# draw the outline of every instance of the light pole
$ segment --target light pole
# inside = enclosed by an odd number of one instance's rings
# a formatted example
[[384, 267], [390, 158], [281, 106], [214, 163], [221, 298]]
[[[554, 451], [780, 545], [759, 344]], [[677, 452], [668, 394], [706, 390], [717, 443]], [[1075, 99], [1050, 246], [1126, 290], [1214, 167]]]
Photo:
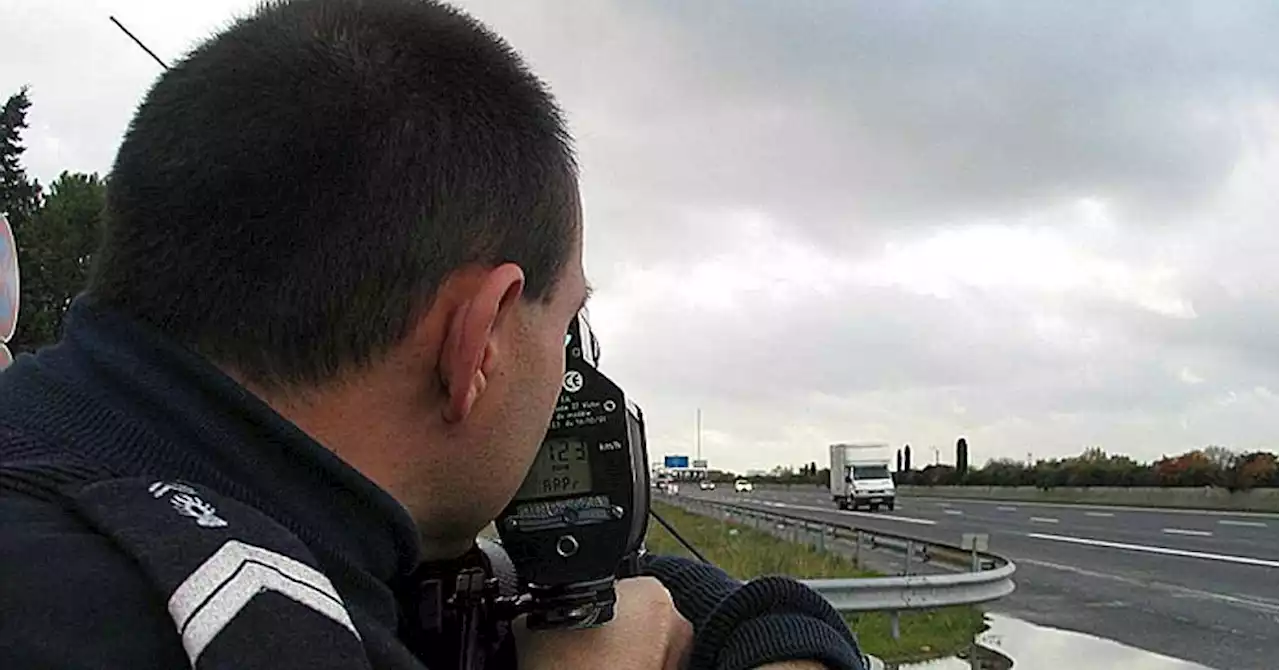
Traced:
[[696, 428], [695, 451], [695, 457], [697, 460], [701, 460], [701, 408], [696, 408]]

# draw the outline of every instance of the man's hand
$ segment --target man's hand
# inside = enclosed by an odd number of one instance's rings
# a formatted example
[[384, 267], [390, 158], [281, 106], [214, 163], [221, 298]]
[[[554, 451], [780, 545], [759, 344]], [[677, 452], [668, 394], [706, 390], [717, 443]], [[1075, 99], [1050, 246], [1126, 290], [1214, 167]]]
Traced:
[[676, 609], [669, 593], [659, 581], [651, 577], [637, 577], [620, 580], [616, 586], [617, 601], [614, 619], [600, 628], [576, 630], [529, 631], [521, 618], [514, 627], [520, 670], [603, 668], [611, 670], [681, 670], [692, 647], [692, 626]]

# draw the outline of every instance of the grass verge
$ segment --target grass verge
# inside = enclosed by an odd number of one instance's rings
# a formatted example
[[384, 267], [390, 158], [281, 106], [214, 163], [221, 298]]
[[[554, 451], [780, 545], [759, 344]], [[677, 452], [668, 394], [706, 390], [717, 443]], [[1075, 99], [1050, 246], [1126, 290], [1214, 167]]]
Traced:
[[[788, 574], [807, 578], [872, 577], [880, 574], [856, 568], [851, 559], [832, 553], [819, 552], [810, 547], [788, 542], [743, 525], [696, 515], [665, 503], [653, 501], [653, 508], [706, 558], [736, 578], [746, 580], [767, 574]], [[848, 614], [845, 618], [856, 633], [863, 650], [888, 662], [907, 662], [951, 655], [967, 647], [974, 636], [984, 628], [984, 617], [976, 607], [960, 606], [927, 611], [903, 612], [900, 616], [900, 637], [896, 641], [891, 637], [888, 613]], [[690, 556], [686, 549], [656, 522], [650, 521], [646, 548], [653, 553]]]

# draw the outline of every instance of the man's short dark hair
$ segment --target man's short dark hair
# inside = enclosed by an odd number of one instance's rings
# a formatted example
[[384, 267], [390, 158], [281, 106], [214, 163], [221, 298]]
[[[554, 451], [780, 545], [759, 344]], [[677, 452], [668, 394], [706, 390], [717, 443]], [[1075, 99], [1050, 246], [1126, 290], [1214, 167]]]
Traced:
[[283, 387], [325, 383], [349, 368], [366, 365], [403, 339], [449, 273], [467, 264], [519, 263], [526, 273], [526, 299], [548, 299], [578, 232], [577, 173], [568, 132], [553, 97], [506, 43], [472, 18], [448, 6], [425, 0], [295, 0], [269, 3], [206, 42], [163, 74], [142, 102], [123, 139], [109, 180], [103, 244], [96, 256], [88, 293], [94, 300], [148, 322], [171, 337], [262, 386]]

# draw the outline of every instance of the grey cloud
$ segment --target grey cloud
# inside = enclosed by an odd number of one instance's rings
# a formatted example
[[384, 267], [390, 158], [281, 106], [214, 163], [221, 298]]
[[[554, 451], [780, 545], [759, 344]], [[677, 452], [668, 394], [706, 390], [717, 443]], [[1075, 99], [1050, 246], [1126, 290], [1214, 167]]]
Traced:
[[[944, 224], [967, 218], [1017, 215], [1057, 199], [1096, 196], [1110, 199], [1133, 219], [1164, 227], [1221, 180], [1242, 145], [1231, 110], [1236, 106], [1276, 97], [1275, 32], [1257, 27], [1275, 24], [1276, 8], [1262, 3], [1040, 3], [766, 3], [747, 5], [667, 2], [594, 11], [633, 25], [625, 42], [591, 34], [572, 16], [580, 5], [542, 6], [550, 14], [537, 29], [560, 22], [574, 46], [582, 61], [558, 61], [545, 43], [530, 39], [529, 50], [572, 108], [608, 114], [607, 132], [597, 132], [598, 123], [580, 124], [587, 184], [624, 182], [633, 198], [629, 209], [606, 210], [638, 228], [662, 225], [661, 211], [647, 212], [646, 202], [670, 200], [714, 206], [750, 201], [820, 240], [865, 244], [884, 226]], [[525, 30], [509, 25], [518, 47]]]
[[848, 162], [885, 161], [892, 170], [867, 196], [886, 200], [872, 211], [894, 212], [904, 206], [903, 194], [928, 195], [955, 216], [955, 197], [975, 200], [988, 215], [993, 200], [1064, 194], [1131, 192], [1140, 199], [1167, 200], [1171, 190], [1183, 195], [1212, 183], [1240, 148], [1232, 128], [1206, 109], [1241, 100], [1273, 98], [1276, 88], [1276, 33], [1257, 27], [1276, 23], [1275, 5], [1235, 3], [1230, 9], [1210, 2], [906, 3], [826, 3], [817, 11], [798, 12], [793, 5], [764, 3], [745, 13], [736, 5], [719, 5], [711, 9], [678, 3], [665, 4], [689, 33], [709, 37], [690, 47], [691, 61], [714, 71], [717, 81], [732, 80], [745, 98], [791, 99], [796, 108], [821, 102], [837, 125], [864, 137], [872, 153], [849, 156]]
[[[1129, 332], [1112, 329], [1082, 313], [1077, 323], [1098, 331], [1091, 343], [1081, 344], [1081, 334], [1069, 333], [1063, 342], [1046, 341], [1030, 324], [1034, 309], [978, 294], [959, 301], [908, 295], [889, 289], [850, 290], [836, 299], [797, 298], [786, 301], [753, 300], [752, 309], [731, 315], [685, 307], [656, 307], [630, 314], [634, 321], [624, 328], [609, 324], [616, 335], [603, 343], [605, 356], [627, 382], [659, 394], [690, 388], [711, 396], [765, 404], [784, 401], [801, 391], [836, 396], [935, 389], [973, 397], [996, 414], [1019, 415], [1041, 412], [1070, 413], [1119, 409], [1176, 410], [1197, 393], [1176, 379], [1178, 352], [1132, 347]], [[1205, 360], [1183, 357], [1192, 368]]]
[[1248, 300], [1233, 300], [1220, 290], [1205, 290], [1200, 304], [1205, 305], [1200, 318], [1170, 333], [1173, 342], [1222, 353], [1221, 364], [1234, 366], [1241, 374], [1257, 380], [1257, 384], [1276, 392], [1278, 370], [1280, 366], [1277, 343], [1280, 339], [1276, 307], [1280, 304], [1280, 293], [1273, 288]]
[[1204, 370], [1216, 370], [1218, 383], [1225, 379], [1246, 387], [1259, 386], [1276, 392], [1280, 357], [1277, 344], [1280, 339], [1280, 277], [1280, 232], [1278, 202], [1273, 185], [1277, 177], [1275, 136], [1259, 139], [1267, 148], [1261, 161], [1270, 168], [1246, 175], [1254, 184], [1252, 193], [1233, 192], [1234, 199], [1202, 206], [1196, 216], [1200, 224], [1173, 237], [1153, 237], [1139, 227], [1129, 231], [1118, 245], [1125, 257], [1142, 263], [1163, 259], [1179, 273], [1173, 289], [1195, 310], [1194, 319], [1173, 318], [1102, 301], [1081, 301], [1070, 317], [1081, 322], [1093, 322], [1122, 335], [1123, 348], [1154, 353], [1172, 360], [1185, 360]]

